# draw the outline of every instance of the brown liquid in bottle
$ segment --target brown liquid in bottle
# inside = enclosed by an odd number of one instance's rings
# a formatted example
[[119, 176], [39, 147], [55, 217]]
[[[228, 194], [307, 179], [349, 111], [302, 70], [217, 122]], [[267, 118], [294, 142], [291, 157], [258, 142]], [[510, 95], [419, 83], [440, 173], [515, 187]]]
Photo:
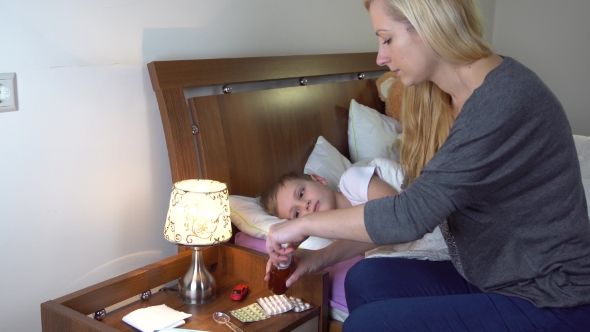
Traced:
[[271, 265], [270, 276], [268, 283], [268, 288], [272, 293], [276, 295], [280, 295], [284, 294], [287, 290], [286, 282], [295, 268], [294, 262], [293, 264], [292, 259], [292, 254], [288, 254], [289, 259], [286, 264], [279, 264], [279, 266]]
[[284, 294], [287, 290], [286, 281], [291, 274], [291, 269], [289, 265], [285, 268], [281, 268], [273, 265], [270, 272], [270, 278], [268, 284], [268, 288], [272, 293], [276, 295], [280, 295]]

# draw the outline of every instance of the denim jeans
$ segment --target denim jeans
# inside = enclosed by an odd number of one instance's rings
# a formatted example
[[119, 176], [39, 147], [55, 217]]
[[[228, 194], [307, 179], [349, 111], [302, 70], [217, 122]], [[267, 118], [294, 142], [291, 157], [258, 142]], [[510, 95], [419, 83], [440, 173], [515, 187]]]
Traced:
[[397, 258], [368, 258], [360, 261], [348, 271], [345, 282], [346, 299], [350, 315], [344, 323], [343, 331], [494, 331], [590, 331], [590, 305], [584, 305], [572, 308], [537, 308], [530, 302], [521, 298], [492, 293], [485, 293], [465, 280], [455, 269], [450, 261], [431, 261]]

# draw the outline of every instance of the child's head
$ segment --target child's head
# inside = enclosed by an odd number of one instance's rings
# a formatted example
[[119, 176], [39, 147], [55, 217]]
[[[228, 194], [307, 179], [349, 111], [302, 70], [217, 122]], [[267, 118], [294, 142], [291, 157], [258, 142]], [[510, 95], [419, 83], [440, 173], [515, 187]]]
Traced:
[[331, 210], [336, 208], [336, 200], [335, 193], [328, 188], [326, 179], [315, 174], [310, 175], [292, 172], [284, 175], [270, 185], [261, 195], [261, 204], [264, 210], [268, 213], [283, 219], [294, 219], [309, 213]]

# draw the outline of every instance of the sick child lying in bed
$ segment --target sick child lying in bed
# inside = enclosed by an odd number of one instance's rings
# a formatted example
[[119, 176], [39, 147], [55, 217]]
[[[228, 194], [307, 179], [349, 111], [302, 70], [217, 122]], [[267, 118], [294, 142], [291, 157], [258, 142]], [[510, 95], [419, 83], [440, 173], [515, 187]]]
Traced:
[[[345, 208], [365, 203], [370, 200], [383, 197], [397, 195], [401, 190], [403, 177], [399, 177], [399, 165], [394, 161], [378, 158], [370, 162], [368, 166], [355, 166], [348, 169], [342, 176], [339, 183], [340, 192], [335, 192], [328, 187], [328, 180], [316, 174], [289, 173], [282, 176], [268, 187], [261, 195], [260, 202], [263, 208], [267, 213], [283, 219], [291, 220], [310, 213]], [[412, 242], [386, 246], [372, 252], [374, 256], [392, 256], [433, 260], [448, 259], [446, 245], [438, 227], [432, 233], [428, 233], [421, 239]], [[368, 245], [354, 242], [354, 246], [364, 245], [364, 252], [378, 247], [372, 244]]]

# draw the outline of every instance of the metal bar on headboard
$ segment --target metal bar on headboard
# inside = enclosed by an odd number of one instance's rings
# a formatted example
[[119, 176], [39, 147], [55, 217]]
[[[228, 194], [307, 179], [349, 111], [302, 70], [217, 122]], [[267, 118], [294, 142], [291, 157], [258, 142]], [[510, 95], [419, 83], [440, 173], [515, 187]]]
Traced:
[[349, 73], [357, 73], [384, 70], [376, 64], [376, 52], [367, 53], [332, 54], [291, 56], [263, 57], [192, 60], [156, 61], [148, 64], [153, 90], [161, 90], [171, 88], [214, 85], [232, 83], [241, 83], [258, 81], [340, 74]]

